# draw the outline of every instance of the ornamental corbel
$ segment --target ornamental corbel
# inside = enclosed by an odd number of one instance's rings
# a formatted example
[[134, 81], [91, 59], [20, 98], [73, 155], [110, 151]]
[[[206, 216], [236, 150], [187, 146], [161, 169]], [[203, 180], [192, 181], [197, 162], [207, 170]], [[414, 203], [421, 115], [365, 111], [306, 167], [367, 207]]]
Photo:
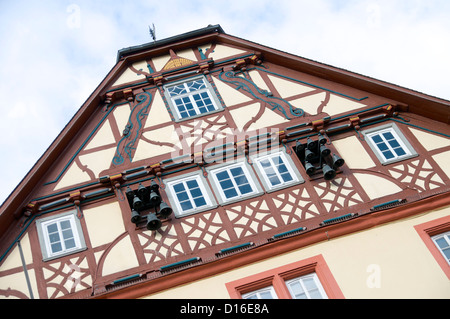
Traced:
[[207, 62], [201, 62], [199, 66], [199, 73], [201, 73], [205, 74], [205, 75], [210, 73], [211, 64]]
[[256, 65], [260, 65], [262, 63], [262, 59], [260, 57], [260, 53], [256, 53], [258, 54], [253, 55], [249, 60], [251, 64]]
[[38, 208], [37, 202], [34, 201], [29, 203], [25, 206], [24, 210], [19, 213], [18, 211], [15, 215], [14, 213], [14, 216], [17, 220], [18, 219], [23, 215], [28, 218], [29, 217], [36, 213]]
[[246, 71], [247, 67], [247, 64], [245, 60], [243, 59], [239, 59], [234, 62], [236, 63], [233, 67], [234, 70], [237, 70]]
[[236, 149], [238, 154], [241, 153], [248, 154], [248, 150], [247, 146], [248, 144], [246, 140], [243, 140], [236, 142]]
[[114, 97], [114, 93], [112, 92], [108, 93], [107, 93], [105, 97], [105, 104], [111, 104], [113, 101]]
[[359, 127], [360, 123], [360, 119], [357, 115], [356, 117], [352, 117], [349, 119], [352, 126], [352, 127], [357, 128], [355, 127]]
[[132, 89], [127, 89], [123, 91], [124, 98], [128, 101], [131, 102], [134, 100], [134, 95]]
[[150, 169], [155, 176], [160, 177], [161, 177], [162, 173], [161, 163], [157, 163], [152, 165], [151, 164]]
[[318, 132], [324, 128], [325, 122], [323, 119], [319, 119], [321, 120], [316, 120], [311, 122], [313, 129]]
[[161, 73], [155, 73], [155, 74], [151, 76], [147, 76], [147, 81], [154, 84], [158, 86], [161, 86], [163, 84], [164, 80], [164, 78]]

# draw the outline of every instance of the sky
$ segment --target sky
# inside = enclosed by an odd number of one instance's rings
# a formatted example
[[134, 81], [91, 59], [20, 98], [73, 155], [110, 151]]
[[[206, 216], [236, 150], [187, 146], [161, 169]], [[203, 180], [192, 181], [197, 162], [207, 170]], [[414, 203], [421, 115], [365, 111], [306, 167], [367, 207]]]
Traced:
[[118, 50], [152, 41], [148, 29], [149, 25], [155, 25], [158, 40], [220, 23], [226, 33], [306, 58], [341, 68], [441, 98], [450, 100], [450, 0], [216, 0], [212, 1], [150, 0], [41, 0], [0, 0], [0, 93], [2, 97], [0, 104], [0, 167], [3, 167], [0, 188], [0, 204], [4, 201], [25, 176], [115, 64]]

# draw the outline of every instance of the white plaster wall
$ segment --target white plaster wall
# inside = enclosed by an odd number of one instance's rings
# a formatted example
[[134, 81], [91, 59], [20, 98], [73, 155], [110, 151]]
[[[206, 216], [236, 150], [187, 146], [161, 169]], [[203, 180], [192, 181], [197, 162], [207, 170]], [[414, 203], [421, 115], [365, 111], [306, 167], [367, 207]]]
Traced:
[[83, 213], [88, 231], [88, 236], [93, 248], [110, 243], [116, 239], [125, 232], [124, 224], [121, 210], [118, 202], [113, 202], [96, 207], [83, 209]]
[[366, 169], [370, 168], [375, 167], [375, 164], [370, 157], [359, 140], [356, 136], [351, 136], [346, 138], [338, 140], [332, 142], [338, 153], [345, 161], [346, 165], [351, 169]]

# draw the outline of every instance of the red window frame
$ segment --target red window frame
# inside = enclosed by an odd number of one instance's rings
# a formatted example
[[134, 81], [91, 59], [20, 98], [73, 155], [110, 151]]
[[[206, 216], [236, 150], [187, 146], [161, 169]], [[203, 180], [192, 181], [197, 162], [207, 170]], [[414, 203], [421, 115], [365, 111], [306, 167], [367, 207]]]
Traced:
[[243, 294], [270, 286], [273, 286], [276, 293], [279, 299], [292, 299], [285, 281], [313, 273], [315, 272], [329, 299], [343, 299], [345, 298], [322, 255], [318, 255], [313, 257], [296, 262], [250, 276], [234, 281], [226, 283], [226, 287], [232, 299], [241, 299]]
[[450, 281], [450, 266], [432, 239], [433, 236], [444, 233], [450, 230], [450, 216], [446, 216], [441, 218], [421, 224], [414, 226], [419, 235], [434, 258]]

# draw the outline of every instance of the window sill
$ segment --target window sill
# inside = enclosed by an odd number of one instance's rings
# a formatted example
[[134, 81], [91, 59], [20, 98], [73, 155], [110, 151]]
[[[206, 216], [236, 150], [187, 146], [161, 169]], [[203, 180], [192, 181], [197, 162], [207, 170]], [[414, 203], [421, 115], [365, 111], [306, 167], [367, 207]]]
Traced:
[[81, 252], [87, 250], [87, 247], [81, 247], [83, 248], [76, 249], [72, 251], [70, 251], [56, 255], [56, 256], [47, 257], [42, 259], [44, 263], [45, 262], [51, 261], [53, 260], [64, 257]]
[[185, 118], [176, 118], [174, 114], [174, 120], [176, 123], [185, 122], [190, 120], [197, 119], [201, 117], [208, 116], [220, 112], [224, 111], [224, 108], [220, 108], [220, 109], [208, 112], [209, 113], [204, 113], [193, 116], [192, 116]]
[[404, 156], [404, 157], [391, 160], [382, 162], [380, 163], [384, 166], [397, 163], [400, 162], [413, 158], [420, 156], [417, 154], [411, 154], [413, 155]]

